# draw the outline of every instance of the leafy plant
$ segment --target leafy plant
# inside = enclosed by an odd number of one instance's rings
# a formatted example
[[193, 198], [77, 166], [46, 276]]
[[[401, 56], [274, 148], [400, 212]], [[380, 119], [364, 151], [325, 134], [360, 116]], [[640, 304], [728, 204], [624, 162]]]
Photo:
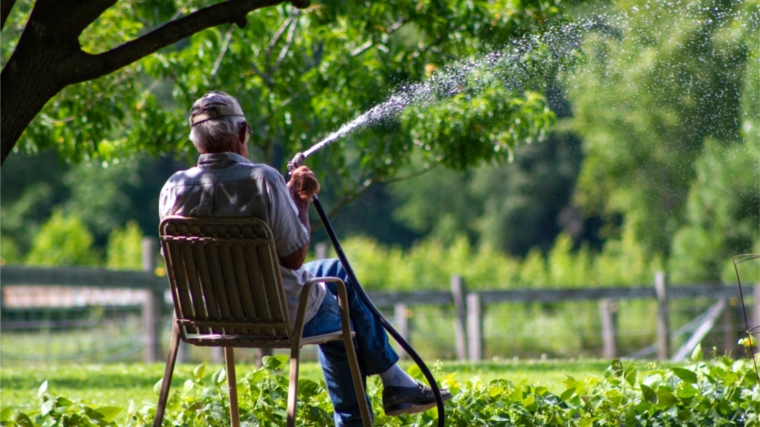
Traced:
[[8, 427], [65, 426], [76, 426], [87, 427], [91, 426], [108, 427], [117, 425], [114, 421], [124, 408], [113, 406], [97, 406], [85, 401], [74, 401], [62, 396], [54, 396], [47, 392], [48, 388], [48, 382], [44, 381], [38, 390], [39, 404], [39, 409], [26, 412], [14, 411], [9, 407], [3, 408], [0, 412], [0, 423]]
[[[485, 384], [476, 376], [465, 382], [458, 381], [456, 372], [444, 376], [440, 383], [452, 391], [454, 398], [446, 404], [447, 426], [563, 426], [584, 427], [616, 425], [621, 426], [760, 426], [760, 389], [751, 360], [722, 357], [705, 363], [699, 347], [694, 353], [690, 364], [668, 367], [651, 364], [642, 369], [640, 365], [613, 360], [602, 377], [589, 377], [583, 381], [567, 376], [564, 391], [557, 396], [542, 384], [515, 383], [507, 379], [497, 379]], [[229, 412], [225, 370], [221, 369], [207, 376], [205, 365], [199, 365], [182, 387], [171, 393], [164, 424], [172, 426], [229, 426]], [[288, 379], [279, 372], [285, 365], [286, 356], [265, 357], [263, 367], [246, 374], [238, 383], [241, 424], [255, 426], [278, 426], [284, 424]], [[115, 418], [124, 410], [115, 406], [100, 407], [49, 395], [46, 381], [40, 388], [40, 410], [23, 412], [7, 407], [0, 411], [0, 422], [8, 426], [116, 426]], [[303, 378], [299, 383], [299, 426], [332, 426], [332, 406], [323, 384]], [[375, 410], [374, 425], [393, 426], [432, 426], [436, 424], [437, 413], [433, 410], [414, 416], [386, 417], [381, 410], [381, 388], [378, 381], [369, 381], [368, 394]], [[155, 411], [155, 403], [148, 403], [140, 409], [131, 404], [121, 425], [131, 427], [151, 425]], [[422, 378], [418, 368], [413, 367], [408, 371], [412, 376]], [[440, 365], [434, 369], [440, 377]]]

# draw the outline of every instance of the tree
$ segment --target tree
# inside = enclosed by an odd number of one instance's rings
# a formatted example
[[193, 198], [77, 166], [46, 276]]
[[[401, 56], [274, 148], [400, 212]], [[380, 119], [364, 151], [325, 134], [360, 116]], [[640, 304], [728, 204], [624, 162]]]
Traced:
[[[87, 0], [74, 3], [51, 0], [37, 0], [24, 25], [24, 30], [13, 49], [13, 54], [3, 68], [1, 79], [3, 95], [0, 107], [3, 113], [0, 124], [2, 144], [0, 163], [4, 162], [24, 130], [45, 105], [50, 100], [66, 86], [95, 79], [114, 72], [144, 57], [173, 44], [201, 30], [225, 23], [232, 23], [244, 27], [247, 23], [246, 14], [252, 10], [281, 3], [281, 0], [236, 0], [217, 3], [194, 11], [181, 18], [170, 21], [141, 36], [101, 53], [92, 53], [85, 50], [79, 40], [86, 29], [102, 16], [108, 21], [116, 0]], [[16, 0], [3, 0], [0, 9], [2, 15], [1, 24], [4, 28]], [[137, 6], [138, 13], [162, 6], [160, 2], [146, 2]], [[308, 7], [308, 0], [294, 0], [293, 4], [299, 7]]]
[[585, 41], [586, 62], [566, 84], [575, 115], [571, 127], [582, 137], [586, 155], [579, 178], [576, 199], [586, 212], [612, 219], [622, 215], [624, 228], [629, 228], [650, 252], [669, 256], [673, 235], [686, 222], [685, 209], [691, 185], [697, 176], [696, 165], [706, 141], [713, 140], [725, 145], [742, 143], [742, 95], [745, 81], [758, 80], [758, 74], [749, 71], [747, 65], [759, 54], [751, 42], [759, 38], [757, 20], [760, 10], [756, 1], [735, 2], [710, 0], [674, 3], [641, 1], [617, 4], [604, 13], [620, 24], [620, 38], [594, 34]]
[[[737, 254], [760, 251], [760, 78], [747, 78], [743, 90], [741, 116], [742, 141], [738, 143], [727, 143], [713, 140], [707, 141], [704, 152], [696, 162], [697, 177], [691, 185], [686, 206], [686, 221], [674, 236], [670, 267], [674, 280], [683, 282], [716, 281], [732, 282], [736, 280], [734, 267], [730, 260]], [[760, 76], [760, 37], [749, 41], [750, 55], [746, 72], [748, 76]], [[748, 283], [760, 279], [759, 264], [746, 263], [741, 268], [742, 280]]]
[[152, 234], [158, 229], [158, 198], [161, 187], [168, 177], [178, 169], [188, 166], [166, 157], [156, 158], [145, 155], [136, 155], [132, 158], [109, 162], [84, 162], [74, 165], [57, 161], [55, 151], [49, 150], [34, 156], [19, 155], [0, 169], [2, 203], [0, 207], [2, 243], [13, 242], [21, 255], [27, 253], [31, 247], [33, 238], [55, 210], [60, 210], [64, 215], [75, 214], [84, 224], [94, 239], [94, 244], [101, 248], [105, 246], [113, 230], [126, 224], [131, 220], [136, 221], [140, 228]]
[[[415, 152], [422, 152], [432, 160], [462, 169], [486, 160], [506, 161], [512, 146], [542, 138], [554, 121], [541, 93], [557, 72], [573, 62], [575, 49], [550, 49], [540, 35], [566, 23], [556, 0], [533, 0], [519, 3], [485, 0], [472, 2], [382, 2], [362, 3], [330, 1], [301, 10], [284, 5], [264, 9], [246, 16], [248, 26], [226, 24], [242, 16], [230, 14], [216, 26], [195, 34], [121, 70], [93, 81], [66, 87], [47, 104], [19, 141], [18, 149], [27, 153], [53, 146], [72, 162], [90, 158], [109, 160], [142, 151], [152, 154], [173, 153], [189, 157], [195, 152], [187, 139], [186, 110], [192, 102], [211, 88], [237, 95], [253, 126], [252, 151], [257, 159], [282, 169], [288, 157], [319, 141], [329, 132], [392, 95], [393, 88], [445, 76], [453, 62], [465, 65], [491, 52], [511, 52], [513, 80], [492, 79], [487, 87], [479, 87], [466, 78], [455, 94], [443, 93], [447, 105], [417, 105], [403, 115], [390, 115], [376, 127], [353, 135], [309, 160], [325, 182], [325, 197], [332, 195], [338, 207], [357, 197], [373, 183], [391, 180]], [[243, 0], [225, 2], [203, 8], [165, 0], [129, 5], [120, 1], [105, 12], [79, 37], [83, 49], [97, 50], [110, 45], [117, 46], [101, 54], [76, 54], [92, 62], [133, 47], [132, 39], [140, 41], [154, 33], [167, 34], [181, 22], [199, 21], [213, 10], [228, 10]], [[21, 7], [10, 28], [24, 28], [25, 18]], [[479, 113], [446, 120], [450, 113], [461, 110]], [[14, 37], [7, 37], [10, 49], [15, 48]]]
[[[430, 234], [448, 245], [461, 235], [467, 235], [473, 241], [516, 256], [525, 256], [534, 245], [547, 252], [563, 228], [569, 225], [564, 217], [571, 213], [570, 199], [582, 158], [578, 141], [569, 135], [557, 134], [542, 143], [520, 147], [516, 150], [514, 162], [506, 165], [485, 165], [466, 172], [455, 174], [440, 167], [414, 180], [410, 185], [406, 182], [393, 185], [392, 192], [401, 202], [394, 213], [397, 219], [419, 233]], [[574, 225], [572, 230], [579, 239], [581, 230]]]

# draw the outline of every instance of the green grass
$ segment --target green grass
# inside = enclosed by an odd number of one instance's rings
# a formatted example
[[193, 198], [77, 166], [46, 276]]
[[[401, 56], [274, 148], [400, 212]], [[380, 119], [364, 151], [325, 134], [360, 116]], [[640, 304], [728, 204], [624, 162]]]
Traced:
[[[130, 401], [140, 404], [144, 401], [156, 403], [157, 396], [153, 388], [163, 375], [164, 364], [144, 364], [136, 363], [97, 365], [61, 364], [24, 367], [18, 365], [2, 367], [0, 371], [0, 400], [3, 406], [11, 405], [15, 408], [26, 408], [37, 405], [37, 390], [44, 381], [48, 380], [48, 391], [53, 394], [66, 396], [71, 399], [84, 400], [101, 405], [128, 406]], [[486, 384], [494, 379], [508, 379], [516, 383], [542, 384], [557, 394], [564, 390], [562, 382], [568, 375], [581, 379], [591, 376], [600, 376], [609, 365], [608, 361], [594, 360], [556, 361], [529, 360], [525, 361], [496, 361], [475, 363], [445, 362], [435, 364], [439, 369], [438, 379], [453, 372], [458, 381], [464, 382], [476, 377]], [[190, 377], [195, 364], [183, 364], [176, 367], [171, 387], [179, 387]], [[301, 377], [319, 381], [323, 377], [318, 363], [308, 362], [301, 365]], [[255, 369], [253, 365], [241, 363], [236, 366], [238, 378], [249, 371]], [[206, 372], [212, 372], [222, 366], [210, 364]], [[414, 365], [406, 360], [401, 365], [407, 370]], [[430, 363], [430, 368], [436, 368]]]

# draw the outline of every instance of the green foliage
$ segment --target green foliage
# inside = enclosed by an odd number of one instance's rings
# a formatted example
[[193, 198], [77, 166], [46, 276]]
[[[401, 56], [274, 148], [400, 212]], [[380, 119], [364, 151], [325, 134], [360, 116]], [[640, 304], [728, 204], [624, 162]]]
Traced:
[[[79, 217], [92, 236], [97, 250], [107, 254], [108, 237], [114, 230], [123, 228], [132, 220], [143, 230], [158, 230], [158, 198], [161, 186], [170, 175], [187, 164], [164, 158], [155, 159], [142, 155], [111, 162], [89, 161], [73, 165], [56, 162], [56, 153], [48, 151], [36, 156], [17, 156], [2, 167], [2, 202], [0, 206], [2, 239], [14, 242], [20, 257], [24, 258], [31, 248], [33, 238], [37, 235], [41, 225], [48, 220], [55, 209], [59, 209], [65, 216], [71, 213]], [[132, 262], [134, 267], [139, 265], [139, 254]]]
[[[514, 145], [542, 139], [554, 121], [542, 93], [560, 71], [576, 61], [563, 50], [551, 49], [541, 35], [567, 22], [556, 0], [448, 2], [337, 2], [328, 0], [301, 11], [287, 4], [264, 8], [248, 15], [245, 29], [229, 24], [213, 27], [103, 78], [67, 87], [48, 103], [22, 137], [17, 147], [22, 152], [33, 153], [55, 146], [64, 158], [76, 162], [91, 158], [110, 161], [141, 152], [152, 154], [175, 153], [189, 158], [196, 153], [187, 138], [186, 112], [193, 101], [210, 89], [224, 90], [238, 97], [254, 131], [251, 141], [256, 158], [281, 169], [287, 157], [313, 144], [340, 125], [387, 98], [395, 87], [423, 81], [452, 62], [469, 62], [490, 50], [509, 52], [524, 40], [532, 40], [521, 57], [510, 88], [496, 80], [483, 91], [464, 91], [451, 102], [451, 108], [438, 104], [429, 113], [435, 120], [418, 120], [419, 108], [398, 120], [393, 119], [339, 143], [340, 149], [327, 150], [311, 160], [313, 167], [327, 177], [337, 197], [358, 192], [366, 182], [381, 182], [394, 176], [398, 168], [419, 152], [453, 167], [466, 168], [485, 160], [504, 161]], [[79, 42], [91, 54], [120, 44], [170, 21], [208, 5], [203, 2], [184, 3], [171, 0], [159, 0], [143, 3], [118, 2], [85, 31]], [[3, 63], [7, 62], [26, 21], [32, 2], [17, 3], [3, 34]]]
[[484, 165], [462, 173], [456, 173], [440, 167], [407, 181], [391, 185], [391, 193], [401, 202], [393, 212], [394, 218], [415, 230], [449, 245], [458, 235], [465, 234], [476, 244], [488, 246], [515, 256], [524, 256], [534, 245], [548, 252], [562, 227], [569, 224], [561, 224], [562, 212], [568, 212], [573, 188], [582, 158], [579, 141], [566, 134], [553, 134], [543, 143], [517, 147], [513, 163], [501, 165]]
[[757, 2], [692, 1], [677, 3], [643, 1], [611, 3], [604, 16], [623, 16], [615, 22], [621, 37], [593, 34], [585, 39], [586, 65], [568, 80], [567, 86], [575, 114], [571, 127], [583, 138], [586, 155], [578, 183], [578, 201], [587, 211], [613, 219], [615, 215], [624, 215], [624, 228], [631, 228], [637, 240], [641, 241], [648, 252], [668, 255], [673, 235], [687, 220], [686, 206], [690, 189], [698, 173], [695, 167], [707, 140], [713, 140], [725, 145], [740, 141], [744, 111], [742, 106], [743, 88], [757, 88], [758, 73], [749, 68], [757, 54]]
[[0, 204], [0, 215], [2, 219], [0, 226], [3, 239], [10, 238], [16, 245], [21, 255], [26, 254], [31, 246], [32, 238], [36, 235], [42, 223], [49, 219], [53, 207], [65, 200], [69, 193], [63, 183], [61, 166], [56, 159], [55, 153], [48, 152], [35, 156], [17, 157], [17, 161], [4, 164], [0, 170], [0, 178], [2, 182], [0, 193], [2, 200]]
[[129, 221], [124, 229], [118, 228], [112, 231], [109, 236], [106, 252], [107, 256], [106, 267], [110, 269], [129, 270], [142, 270], [142, 240], [144, 235], [137, 223], [133, 221]]
[[[674, 236], [670, 270], [674, 272], [674, 280], [691, 281], [721, 280], [731, 283], [736, 281], [736, 274], [730, 259], [735, 255], [748, 252], [760, 253], [760, 187], [760, 96], [760, 38], [748, 39], [748, 56], [742, 103], [741, 129], [743, 141], [726, 144], [711, 140], [707, 141], [704, 152], [695, 165], [697, 176], [690, 189], [686, 207], [687, 222]], [[739, 272], [745, 283], [760, 280], [760, 266], [755, 260], [739, 265]]]
[[60, 426], [103, 427], [116, 427], [114, 420], [125, 409], [114, 406], [96, 406], [84, 401], [74, 401], [62, 396], [54, 396], [47, 392], [49, 382], [45, 381], [40, 387], [38, 392], [39, 402], [39, 409], [26, 412], [13, 411], [7, 406], [0, 413], [0, 422], [9, 427], [28, 427], [62, 425]]
[[651, 282], [655, 272], [662, 271], [662, 263], [658, 257], [650, 258], [640, 244], [632, 236], [629, 232], [621, 240], [609, 240], [600, 253], [592, 252], [586, 247], [574, 250], [570, 237], [564, 234], [560, 235], [548, 255], [544, 256], [538, 248], [534, 248], [522, 259], [513, 258], [493, 249], [487, 245], [473, 246], [465, 236], [459, 236], [449, 247], [434, 239], [428, 238], [407, 250], [396, 247], [385, 247], [366, 237], [352, 237], [343, 242], [344, 249], [364, 287], [375, 290], [448, 289], [451, 275], [458, 275], [464, 278], [472, 289], [501, 289], [523, 287], [582, 287], [592, 285], [642, 285]]
[[84, 225], [80, 217], [74, 213], [65, 214], [59, 210], [55, 210], [47, 222], [42, 225], [39, 232], [34, 238], [31, 249], [26, 258], [26, 263], [31, 265], [54, 266], [97, 266], [100, 262], [100, 255], [92, 248], [93, 238]]
[[[485, 384], [475, 377], [465, 382], [458, 381], [455, 374], [445, 375], [440, 384], [450, 389], [454, 397], [446, 406], [447, 425], [467, 427], [475, 425], [502, 426], [540, 426], [559, 425], [577, 427], [604, 425], [652, 425], [675, 426], [740, 425], [749, 427], [760, 425], [760, 389], [751, 361], [723, 358], [667, 368], [654, 366], [641, 370], [634, 364], [626, 365], [614, 359], [601, 378], [590, 377], [581, 381], [567, 375], [564, 391], [557, 396], [543, 385], [497, 379]], [[173, 391], [167, 403], [166, 425], [205, 426], [229, 426], [228, 401], [223, 368], [207, 376], [202, 364], [179, 390]], [[285, 357], [267, 358], [263, 367], [245, 375], [238, 383], [241, 422], [264, 426], [279, 426], [284, 422], [288, 379], [276, 371], [284, 366]], [[53, 425], [64, 420], [66, 426], [114, 426], [113, 420], [124, 408], [87, 406], [85, 402], [74, 402], [62, 396], [54, 397], [46, 392], [47, 382], [40, 389], [40, 410], [24, 412], [7, 407], [0, 411], [0, 421], [9, 426]], [[304, 426], [332, 426], [332, 407], [323, 385], [307, 379], [299, 382], [298, 420]], [[433, 426], [437, 421], [436, 411], [432, 410], [415, 416], [386, 417], [381, 410], [381, 388], [375, 380], [368, 386], [368, 395], [375, 409], [375, 424], [387, 426]], [[152, 424], [156, 406], [149, 404], [138, 409], [134, 404], [128, 410], [124, 426], [143, 426]], [[419, 376], [419, 369], [412, 368], [410, 374]]]
[[[673, 272], [673, 280], [685, 283], [723, 280], [729, 282], [735, 282], [735, 273], [731, 259], [734, 255], [751, 252], [754, 244], [760, 240], [758, 233], [758, 223], [760, 212], [760, 193], [757, 186], [760, 181], [760, 145], [738, 144], [726, 147], [714, 142], [706, 144], [705, 151], [696, 164], [697, 175], [687, 202], [687, 224], [674, 235], [673, 249], [669, 270]], [[749, 281], [759, 279], [756, 274], [745, 278]]]
[[12, 238], [5, 236], [0, 236], [0, 265], [20, 263], [22, 258], [19, 252], [18, 247]]

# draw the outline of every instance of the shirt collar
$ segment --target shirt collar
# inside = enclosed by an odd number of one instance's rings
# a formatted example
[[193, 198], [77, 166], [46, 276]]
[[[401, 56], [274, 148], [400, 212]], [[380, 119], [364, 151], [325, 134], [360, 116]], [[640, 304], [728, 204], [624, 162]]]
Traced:
[[230, 163], [253, 164], [250, 160], [238, 154], [231, 152], [224, 152], [222, 153], [215, 153], [201, 154], [198, 160], [198, 167], [211, 167], [220, 166], [225, 163]]

